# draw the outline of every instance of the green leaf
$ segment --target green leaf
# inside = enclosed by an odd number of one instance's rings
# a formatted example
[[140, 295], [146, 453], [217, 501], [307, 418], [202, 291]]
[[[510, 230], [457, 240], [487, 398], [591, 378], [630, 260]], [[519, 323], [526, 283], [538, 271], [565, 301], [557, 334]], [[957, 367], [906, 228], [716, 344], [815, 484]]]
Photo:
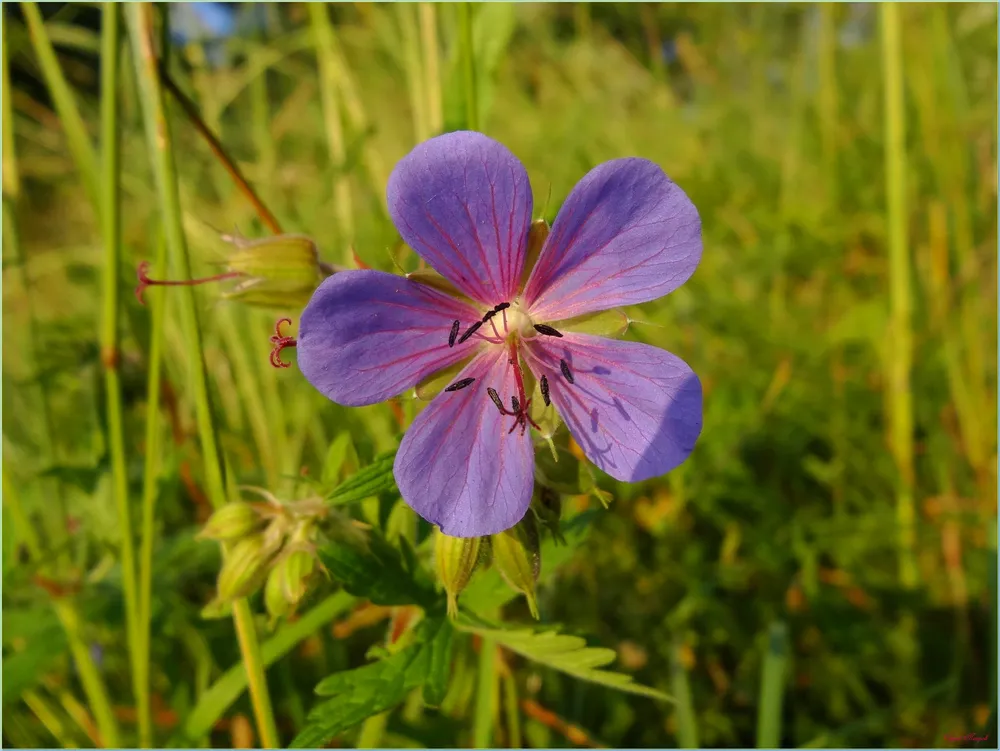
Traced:
[[449, 620], [444, 619], [434, 638], [425, 646], [429, 651], [429, 669], [426, 682], [423, 690], [423, 696], [425, 704], [430, 707], [437, 707], [443, 702], [447, 692], [451, 669], [451, 664], [453, 652], [454, 630]]
[[341, 431], [329, 446], [323, 466], [321, 476], [321, 484], [324, 489], [333, 487], [346, 460], [353, 447], [349, 431]]
[[381, 660], [352, 670], [334, 673], [322, 681], [316, 688], [316, 694], [328, 698], [313, 709], [309, 714], [304, 728], [291, 744], [291, 748], [316, 748], [324, 745], [337, 735], [363, 722], [368, 718], [391, 709], [400, 704], [410, 691], [423, 685], [429, 680], [436, 684], [441, 680], [431, 675], [439, 669], [438, 665], [444, 642], [449, 645], [446, 651], [450, 658], [451, 627], [444, 618], [427, 619], [417, 627], [417, 642]]
[[378, 605], [400, 605], [417, 604], [424, 608], [443, 607], [442, 601], [432, 585], [414, 565], [414, 561], [406, 562], [400, 552], [376, 532], [361, 536], [337, 539], [318, 550], [321, 560], [333, 578], [340, 582], [345, 590], [353, 595], [367, 598]]
[[411, 646], [382, 661], [331, 675], [317, 686], [317, 693], [330, 698], [316, 706], [308, 715], [306, 725], [289, 746], [293, 748], [317, 748], [323, 746], [337, 735], [359, 724], [369, 717], [392, 708], [402, 702], [408, 691], [420, 685], [426, 676], [426, 661], [419, 658], [424, 652], [422, 646]]
[[[459, 598], [461, 606], [473, 612], [481, 612], [500, 607], [519, 596], [519, 593], [509, 587], [494, 567], [476, 574]], [[585, 540], [590, 521], [596, 512], [588, 511], [575, 517], [562, 527], [562, 532], [565, 538], [566, 544], [560, 544], [548, 536], [544, 537], [541, 547], [541, 581], [569, 560], [581, 543]]]
[[492, 639], [498, 644], [530, 660], [555, 669], [582, 680], [607, 686], [616, 690], [666, 701], [674, 701], [671, 697], [657, 690], [635, 683], [630, 675], [599, 669], [615, 660], [615, 650], [587, 646], [585, 640], [579, 637], [561, 634], [554, 631], [538, 632], [528, 629], [509, 630], [489, 627], [479, 619], [463, 616], [456, 625], [458, 629]]
[[327, 501], [332, 504], [341, 505], [357, 502], [384, 492], [397, 492], [393, 475], [393, 466], [395, 455], [395, 449], [375, 457], [373, 462], [339, 485], [327, 496]]

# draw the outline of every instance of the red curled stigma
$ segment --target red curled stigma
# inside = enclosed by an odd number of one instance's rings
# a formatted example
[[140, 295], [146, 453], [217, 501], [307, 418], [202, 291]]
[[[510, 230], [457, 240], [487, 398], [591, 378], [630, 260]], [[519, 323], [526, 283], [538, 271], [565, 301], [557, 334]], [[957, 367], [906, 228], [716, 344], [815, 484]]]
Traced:
[[280, 318], [275, 325], [275, 334], [269, 339], [274, 346], [270, 354], [270, 361], [273, 367], [280, 368], [285, 368], [290, 367], [290, 363], [286, 363], [281, 360], [280, 355], [285, 348], [297, 346], [297, 341], [294, 337], [282, 335], [281, 330], [282, 324], [292, 325], [292, 320], [288, 318]]

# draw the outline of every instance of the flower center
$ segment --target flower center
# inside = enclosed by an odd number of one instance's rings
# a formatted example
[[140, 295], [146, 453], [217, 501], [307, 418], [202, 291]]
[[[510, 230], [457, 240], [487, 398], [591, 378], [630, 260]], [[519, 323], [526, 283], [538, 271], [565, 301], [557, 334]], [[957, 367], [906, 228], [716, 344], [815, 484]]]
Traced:
[[533, 322], [526, 309], [522, 307], [519, 303], [513, 302], [509, 310], [505, 311], [507, 332], [512, 335], [522, 338], [529, 338], [534, 337], [536, 332], [533, 327]]

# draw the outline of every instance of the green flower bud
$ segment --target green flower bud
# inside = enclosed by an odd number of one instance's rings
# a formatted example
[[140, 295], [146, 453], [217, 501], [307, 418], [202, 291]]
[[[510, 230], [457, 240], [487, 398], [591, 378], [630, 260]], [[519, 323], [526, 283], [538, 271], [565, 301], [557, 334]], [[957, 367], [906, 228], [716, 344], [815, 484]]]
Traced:
[[287, 602], [292, 606], [297, 605], [307, 593], [309, 580], [315, 570], [317, 561], [315, 555], [312, 551], [304, 549], [296, 549], [289, 553], [279, 564], [276, 568], [282, 575], [282, 592]]
[[265, 540], [265, 534], [256, 534], [239, 540], [231, 546], [226, 556], [217, 580], [217, 595], [220, 600], [227, 601], [236, 599], [250, 594], [259, 586], [272, 556], [273, 544]]
[[272, 624], [292, 611], [292, 605], [286, 597], [283, 588], [283, 575], [279, 564], [270, 570], [264, 588], [264, 603]]
[[531, 508], [536, 515], [541, 525], [550, 531], [556, 541], [560, 543], [566, 543], [560, 529], [560, 522], [562, 507], [562, 499], [559, 493], [552, 488], [537, 484]]
[[304, 307], [324, 276], [321, 268], [315, 243], [308, 237], [301, 235], [282, 235], [253, 240], [229, 235], [222, 237], [235, 245], [237, 249], [227, 258], [227, 266], [230, 271], [241, 276], [243, 280], [224, 297], [258, 307], [286, 309]]
[[334, 270], [320, 263], [315, 243], [307, 237], [300, 235], [282, 235], [253, 240], [237, 235], [223, 235], [222, 239], [234, 245], [237, 249], [229, 255], [224, 272], [210, 276], [186, 280], [160, 280], [149, 277], [150, 263], [144, 262], [138, 266], [138, 285], [135, 291], [140, 302], [144, 302], [144, 291], [151, 286], [190, 286], [238, 279], [235, 287], [222, 296], [227, 299], [236, 300], [253, 306], [286, 310], [304, 307], [323, 278]]
[[529, 510], [521, 521], [514, 527], [491, 537], [491, 545], [494, 564], [504, 579], [512, 588], [525, 595], [532, 615], [537, 621], [539, 617], [535, 592], [535, 585], [540, 572], [540, 542], [537, 524], [534, 514]]
[[458, 614], [457, 597], [467, 585], [480, 562], [489, 554], [489, 538], [460, 538], [447, 535], [435, 527], [435, 554], [438, 576], [447, 594], [449, 618], [456, 618]]
[[197, 537], [203, 539], [225, 542], [235, 541], [253, 532], [262, 525], [263, 520], [256, 510], [248, 504], [240, 502], [231, 502], [214, 512]]

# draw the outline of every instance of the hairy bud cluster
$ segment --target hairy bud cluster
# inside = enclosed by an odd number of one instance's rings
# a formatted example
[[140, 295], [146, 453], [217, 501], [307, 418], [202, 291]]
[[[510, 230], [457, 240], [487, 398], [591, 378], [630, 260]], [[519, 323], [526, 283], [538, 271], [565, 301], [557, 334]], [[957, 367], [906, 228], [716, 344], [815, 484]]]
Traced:
[[241, 501], [230, 503], [216, 511], [199, 534], [200, 538], [219, 542], [223, 550], [223, 563], [217, 579], [216, 597], [202, 613], [208, 618], [224, 614], [235, 599], [250, 596], [264, 586], [264, 603], [272, 622], [292, 614], [307, 594], [311, 579], [322, 567], [316, 552], [320, 521], [327, 516], [327, 508], [319, 498], [287, 503], [281, 502], [266, 491], [252, 488], [267, 500], [254, 503]]

